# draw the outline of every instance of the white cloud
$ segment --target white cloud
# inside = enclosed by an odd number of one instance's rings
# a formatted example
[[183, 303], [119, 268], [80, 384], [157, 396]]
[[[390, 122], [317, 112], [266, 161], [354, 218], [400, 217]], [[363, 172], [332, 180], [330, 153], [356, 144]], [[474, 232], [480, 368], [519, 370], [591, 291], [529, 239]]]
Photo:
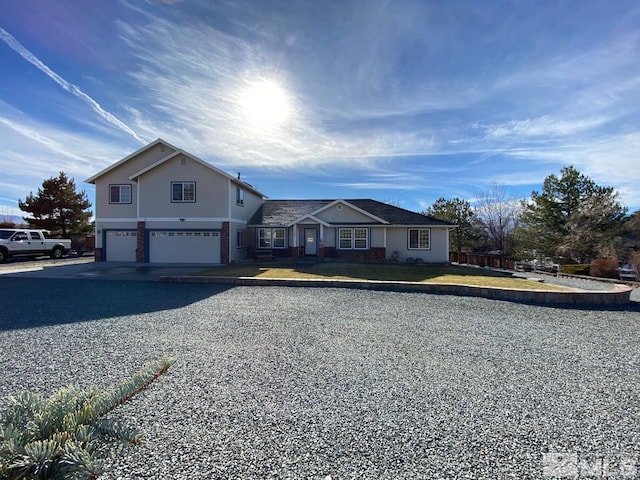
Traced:
[[109, 112], [104, 109], [92, 98], [75, 85], [68, 82], [52, 70], [28, 50], [9, 33], [0, 27], [0, 37], [8, 46], [19, 54], [23, 58], [48, 76], [61, 87], [87, 104], [102, 118], [119, 129], [129, 134], [142, 144], [147, 143], [142, 139], [136, 133], [123, 122]]

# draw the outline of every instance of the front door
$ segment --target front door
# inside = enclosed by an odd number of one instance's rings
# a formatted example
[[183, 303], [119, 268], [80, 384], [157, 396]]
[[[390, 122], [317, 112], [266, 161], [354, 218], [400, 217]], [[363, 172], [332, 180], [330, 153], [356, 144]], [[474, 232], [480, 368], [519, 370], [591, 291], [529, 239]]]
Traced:
[[305, 255], [317, 255], [317, 229], [306, 228], [304, 229], [305, 247]]

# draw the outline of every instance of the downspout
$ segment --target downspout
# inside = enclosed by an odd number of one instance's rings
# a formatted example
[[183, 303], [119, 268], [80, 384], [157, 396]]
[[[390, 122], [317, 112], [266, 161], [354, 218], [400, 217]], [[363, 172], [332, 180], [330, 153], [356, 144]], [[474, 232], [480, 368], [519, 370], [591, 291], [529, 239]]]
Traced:
[[139, 176], [136, 182], [137, 184], [136, 190], [136, 194], [137, 198], [136, 199], [137, 219], [138, 221], [142, 220], [140, 218], [140, 178]]

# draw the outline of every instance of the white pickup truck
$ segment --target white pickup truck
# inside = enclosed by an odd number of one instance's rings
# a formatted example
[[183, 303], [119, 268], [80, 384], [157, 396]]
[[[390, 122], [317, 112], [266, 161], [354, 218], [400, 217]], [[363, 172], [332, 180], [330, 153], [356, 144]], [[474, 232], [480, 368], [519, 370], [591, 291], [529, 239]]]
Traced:
[[58, 259], [71, 250], [71, 239], [47, 239], [43, 230], [16, 229], [0, 229], [0, 263], [4, 262], [9, 258], [13, 256], [36, 256], [49, 255], [51, 258]]

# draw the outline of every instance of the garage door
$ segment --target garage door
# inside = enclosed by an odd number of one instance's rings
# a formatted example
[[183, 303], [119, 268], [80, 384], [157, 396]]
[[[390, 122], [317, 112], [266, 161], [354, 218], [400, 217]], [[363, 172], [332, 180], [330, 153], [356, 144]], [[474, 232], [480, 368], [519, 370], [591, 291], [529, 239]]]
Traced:
[[183, 231], [151, 231], [149, 238], [149, 261], [153, 263], [212, 263], [219, 264], [221, 261], [221, 239], [219, 231], [193, 231], [185, 230]]
[[111, 230], [106, 232], [105, 249], [106, 247], [106, 261], [128, 261], [135, 262], [136, 258], [137, 236], [137, 231], [125, 231]]

